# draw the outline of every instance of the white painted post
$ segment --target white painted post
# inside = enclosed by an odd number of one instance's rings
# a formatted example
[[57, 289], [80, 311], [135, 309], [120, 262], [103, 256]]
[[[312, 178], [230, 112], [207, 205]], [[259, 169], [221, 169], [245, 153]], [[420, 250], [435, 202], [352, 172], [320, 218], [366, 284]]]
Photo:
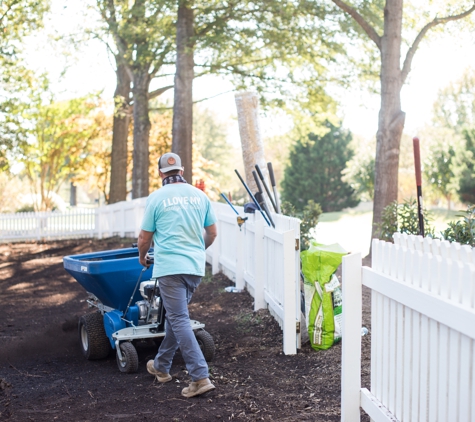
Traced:
[[237, 289], [244, 289], [245, 285], [244, 274], [245, 264], [245, 239], [243, 229], [236, 224], [236, 230], [235, 234], [236, 242], [236, 255], [235, 284]]
[[[121, 226], [119, 231], [121, 237], [125, 237], [125, 233], [126, 221], [125, 217], [126, 213], [126, 208], [127, 202], [123, 201], [119, 203], [120, 205], [120, 222]], [[134, 215], [138, 214], [138, 204], [134, 204], [133, 206], [134, 210]], [[140, 231], [138, 230], [137, 232], [137, 227], [135, 227], [135, 236], [138, 237]], [[140, 220], [136, 217], [136, 221]]]
[[216, 212], [217, 216], [217, 223], [216, 221], [217, 227], [218, 235], [214, 242], [212, 246], [212, 275], [218, 274], [220, 270], [219, 266], [220, 248], [221, 239], [220, 232], [220, 230], [221, 226], [219, 218], [220, 216], [218, 212]]
[[361, 272], [362, 260], [360, 252], [342, 257], [342, 280], [343, 308], [342, 331], [344, 337], [342, 343], [341, 384], [341, 422], [356, 422], [360, 421], [360, 400], [361, 378], [361, 335], [362, 313], [362, 295]]
[[297, 338], [296, 325], [297, 321], [296, 316], [295, 279], [295, 261], [294, 257], [295, 243], [295, 237], [293, 229], [283, 233], [283, 273], [284, 277], [283, 314], [283, 351], [285, 355], [291, 355], [296, 354], [297, 342]]
[[264, 221], [261, 216], [256, 216], [254, 222], [254, 284], [255, 282], [254, 291], [254, 311], [261, 309], [265, 309], [267, 306], [265, 299], [265, 277], [264, 270], [265, 272], [264, 261]]
[[102, 231], [101, 218], [102, 210], [99, 206], [99, 208], [96, 208], [95, 219], [95, 230], [97, 234], [98, 239], [102, 239]]
[[[297, 334], [297, 349], [301, 349], [301, 335], [303, 327], [303, 322], [301, 319], [306, 318], [302, 312], [301, 307], [301, 278], [300, 273], [301, 269], [300, 260], [300, 247], [294, 248], [295, 269], [294, 278], [295, 276], [296, 312], [296, 316], [300, 324], [300, 328]], [[293, 221], [293, 226], [295, 241], [296, 243], [298, 240], [298, 245], [300, 246], [300, 224], [297, 220]]]

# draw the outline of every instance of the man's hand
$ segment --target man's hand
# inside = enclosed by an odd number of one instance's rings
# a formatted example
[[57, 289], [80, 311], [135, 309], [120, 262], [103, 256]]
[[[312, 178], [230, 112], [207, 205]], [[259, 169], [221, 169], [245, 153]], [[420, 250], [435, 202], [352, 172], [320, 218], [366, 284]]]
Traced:
[[151, 245], [153, 237], [153, 232], [149, 232], [147, 231], [141, 230], [139, 234], [137, 248], [138, 246], [139, 254], [139, 261], [142, 266], [146, 267], [150, 267], [150, 263], [146, 260], [146, 255]]
[[205, 234], [204, 238], [205, 244], [205, 249], [207, 249], [213, 243], [217, 236], [217, 226], [216, 224], [212, 224], [212, 225], [205, 227]]

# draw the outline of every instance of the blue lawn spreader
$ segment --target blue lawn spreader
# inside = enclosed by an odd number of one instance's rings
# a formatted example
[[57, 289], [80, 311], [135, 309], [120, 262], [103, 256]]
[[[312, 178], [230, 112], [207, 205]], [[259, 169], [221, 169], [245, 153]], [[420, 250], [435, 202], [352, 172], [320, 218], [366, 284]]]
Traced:
[[[115, 348], [118, 367], [121, 372], [130, 373], [136, 372], [138, 368], [138, 356], [133, 342], [148, 339], [159, 341], [165, 334], [165, 311], [160, 295], [160, 287], [156, 279], [151, 279], [153, 264], [148, 269], [140, 265], [138, 258], [138, 248], [127, 248], [63, 257], [64, 268], [78, 281], [88, 294], [87, 301], [90, 307], [95, 307], [96, 311], [82, 316], [79, 320], [78, 328], [81, 351], [88, 360], [92, 360], [106, 358]], [[214, 356], [215, 348], [213, 339], [209, 333], [204, 330], [205, 325], [191, 319], [191, 325], [206, 361], [211, 361]], [[151, 249], [146, 256], [153, 262], [153, 253]]]

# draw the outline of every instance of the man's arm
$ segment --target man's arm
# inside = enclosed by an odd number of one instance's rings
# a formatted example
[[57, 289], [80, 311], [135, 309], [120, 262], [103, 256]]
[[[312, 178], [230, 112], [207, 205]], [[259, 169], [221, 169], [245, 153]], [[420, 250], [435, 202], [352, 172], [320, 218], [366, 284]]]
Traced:
[[217, 226], [216, 224], [212, 224], [212, 225], [205, 227], [205, 234], [204, 238], [205, 244], [205, 249], [212, 245], [217, 236]]
[[149, 232], [144, 230], [141, 230], [139, 234], [138, 240], [139, 260], [140, 264], [146, 267], [147, 267], [151, 266], [147, 262], [145, 258], [147, 252], [150, 248], [152, 242], [153, 236], [153, 232]]

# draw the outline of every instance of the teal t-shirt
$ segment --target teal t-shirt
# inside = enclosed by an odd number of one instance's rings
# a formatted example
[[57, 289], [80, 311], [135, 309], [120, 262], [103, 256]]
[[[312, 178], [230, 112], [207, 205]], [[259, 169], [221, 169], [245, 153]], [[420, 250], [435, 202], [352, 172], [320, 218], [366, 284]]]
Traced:
[[154, 192], [148, 197], [141, 229], [150, 232], [154, 232], [153, 238], [154, 242], [154, 260], [153, 277], [158, 277], [175, 274], [185, 274], [203, 276], [205, 272], [205, 246], [203, 234], [204, 227], [214, 224], [217, 220], [208, 197], [200, 190], [188, 184], [175, 183], [166, 185]]

